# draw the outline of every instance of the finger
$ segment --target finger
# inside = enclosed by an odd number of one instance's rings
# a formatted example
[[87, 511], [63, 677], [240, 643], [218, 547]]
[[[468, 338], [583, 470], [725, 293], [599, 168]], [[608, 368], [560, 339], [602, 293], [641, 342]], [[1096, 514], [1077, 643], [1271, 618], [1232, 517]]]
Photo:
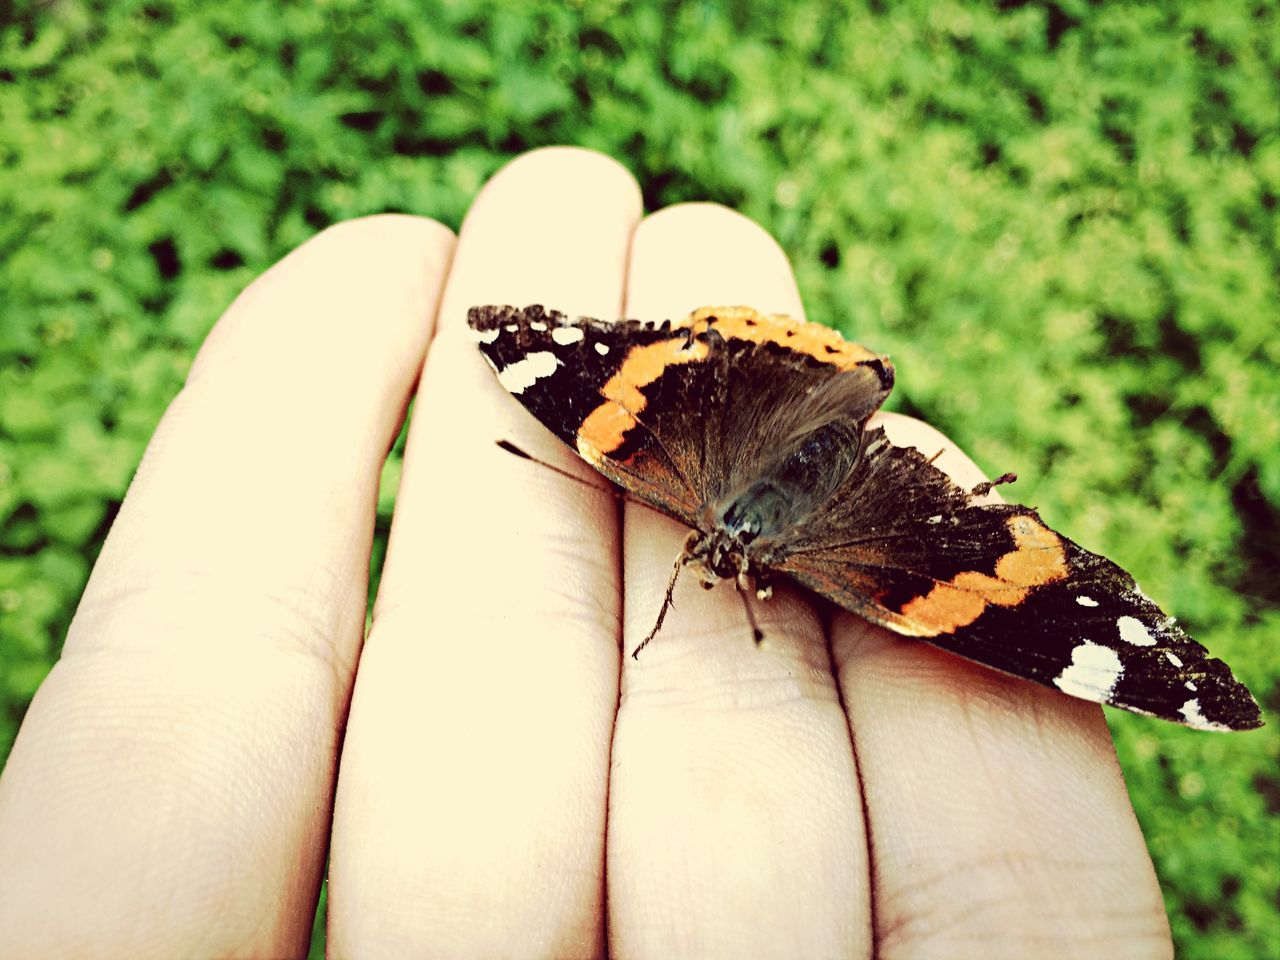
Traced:
[[[1168, 927], [1151, 864], [1135, 819], [1100, 708], [976, 665], [921, 642], [903, 639], [842, 612], [834, 625], [833, 650], [862, 772], [874, 859], [876, 939], [881, 956], [950, 956], [967, 953], [977, 943], [988, 957], [1082, 956], [1169, 957]], [[887, 416], [882, 421], [893, 443], [916, 447], [928, 455], [945, 450], [938, 463], [966, 488], [985, 479], [976, 466], [936, 430], [905, 417]]]
[[[704, 593], [691, 578], [681, 581], [664, 628], [637, 660], [625, 658], [614, 745], [609, 832], [609, 902], [613, 951], [626, 957], [866, 955], [869, 931], [866, 849], [849, 730], [835, 687], [821, 624], [807, 603], [786, 588], [755, 608], [767, 640], [756, 648], [739, 597], [731, 584]], [[721, 207], [702, 205], [672, 208], [646, 219], [634, 238], [626, 314], [646, 319], [682, 316], [700, 305], [739, 304], [800, 316], [802, 309], [788, 262], [776, 243], [755, 224]], [[625, 515], [625, 648], [629, 650], [648, 632], [658, 611], [672, 565], [687, 530], [645, 508], [628, 503]]]
[[255, 281], [218, 322], [157, 430], [91, 577], [58, 663], [34, 700], [0, 784], [0, 940], [7, 956], [279, 956], [306, 951], [324, 856], [336, 747], [364, 619], [366, 581], [379, 472], [415, 381], [453, 237], [436, 223], [407, 217], [379, 217], [342, 225], [319, 235]]
[[603, 844], [609, 746], [617, 693], [619, 619], [617, 505], [601, 479], [584, 468], [582, 485], [496, 448], [503, 438], [571, 468], [574, 459], [500, 387], [465, 330], [465, 310], [480, 303], [538, 303], [611, 318], [620, 310], [628, 239], [641, 208], [638, 187], [616, 162], [588, 151], [556, 149], [527, 154], [508, 165], [484, 188], [465, 221], [411, 426], [386, 566], [363, 658], [344, 753], [330, 875], [330, 942], [340, 956], [362, 951], [464, 958], [514, 955], [589, 956], [602, 944]]

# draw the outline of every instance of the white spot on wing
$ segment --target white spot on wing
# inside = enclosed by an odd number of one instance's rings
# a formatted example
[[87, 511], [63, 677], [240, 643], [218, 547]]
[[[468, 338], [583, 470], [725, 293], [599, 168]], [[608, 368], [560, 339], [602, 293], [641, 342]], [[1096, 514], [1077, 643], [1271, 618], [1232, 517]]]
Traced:
[[1164, 651], [1164, 655], [1168, 662], [1176, 668], [1181, 668], [1183, 665], [1183, 661], [1175, 654], [1169, 651]]
[[580, 327], [570, 326], [561, 326], [554, 329], [551, 333], [552, 340], [559, 345], [566, 346], [581, 342], [585, 336], [584, 332]]
[[1178, 711], [1185, 719], [1187, 724], [1196, 729], [1225, 731], [1231, 729], [1226, 725], [1210, 721], [1201, 714], [1198, 698], [1194, 698], [1185, 702]]
[[504, 330], [509, 333], [514, 333], [519, 329], [517, 324], [512, 323], [504, 326]]
[[551, 375], [561, 363], [550, 351], [533, 352], [498, 372], [498, 378], [504, 387], [513, 394], [519, 394], [540, 379]]
[[596, 342], [594, 345], [595, 350], [602, 356], [609, 354], [609, 349], [608, 345], [602, 342]]
[[942, 515], [938, 515], [934, 515], [929, 517], [926, 522], [930, 524], [936, 524], [942, 521]]
[[531, 329], [539, 332], [545, 332], [548, 328], [547, 324], [541, 321], [530, 321], [529, 326]]
[[1072, 650], [1072, 661], [1053, 682], [1063, 693], [1094, 701], [1106, 701], [1112, 694], [1124, 671], [1120, 658], [1115, 650], [1085, 640]]
[[1184, 682], [1184, 687], [1190, 691], [1195, 692], [1198, 690], [1198, 686], [1192, 681], [1189, 680]]
[[1154, 645], [1156, 641], [1142, 622], [1132, 616], [1121, 616], [1116, 622], [1120, 637], [1124, 641], [1137, 646], [1149, 646]]
[[1083, 595], [1076, 597], [1076, 603], [1082, 606], [1093, 608], [1099, 605], [1097, 601], [1090, 597]]
[[500, 331], [496, 327], [488, 330], [477, 330], [473, 328], [469, 328], [473, 341], [479, 343], [487, 344], [495, 342], [500, 335]]

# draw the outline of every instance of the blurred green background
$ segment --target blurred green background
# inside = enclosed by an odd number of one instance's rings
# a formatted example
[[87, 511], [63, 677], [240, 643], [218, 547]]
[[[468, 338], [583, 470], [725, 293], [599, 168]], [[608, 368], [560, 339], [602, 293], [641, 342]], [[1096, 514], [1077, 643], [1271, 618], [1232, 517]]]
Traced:
[[[979, 3], [607, 2], [176, 2], [0, 4], [0, 761], [6, 755], [29, 699], [52, 663], [91, 564], [150, 433], [215, 317], [255, 274], [327, 224], [366, 213], [406, 210], [457, 226], [477, 188], [505, 160], [536, 145], [571, 142], [609, 152], [635, 172], [651, 209], [689, 198], [728, 203], [767, 226], [792, 257], [810, 314], [895, 357], [900, 383], [889, 406], [930, 419], [967, 448], [990, 474], [1016, 468], [1021, 478], [1010, 496], [1039, 507], [1054, 526], [1120, 562], [1259, 694], [1272, 726], [1250, 735], [1211, 735], [1109, 711], [1126, 778], [1157, 865], [1181, 958], [1275, 957], [1280, 938], [1280, 693], [1280, 216], [1280, 14], [1277, 3], [1096, 4], [1077, 1]], [[380, 503], [378, 563], [394, 496], [395, 452]]]

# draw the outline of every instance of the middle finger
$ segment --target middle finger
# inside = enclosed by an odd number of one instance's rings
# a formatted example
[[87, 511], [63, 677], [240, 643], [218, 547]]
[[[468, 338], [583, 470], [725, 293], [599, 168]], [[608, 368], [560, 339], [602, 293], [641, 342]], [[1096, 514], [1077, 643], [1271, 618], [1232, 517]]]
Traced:
[[[842, 956], [866, 954], [870, 927], [866, 850], [860, 797], [847, 719], [840, 703], [820, 620], [800, 596], [782, 586], [768, 603], [753, 603], [767, 640], [756, 648], [740, 600], [729, 582], [706, 594], [688, 574], [677, 584], [676, 602], [662, 630], [636, 661], [625, 656], [613, 753], [608, 840], [610, 933], [616, 953], [629, 956]], [[633, 240], [626, 315], [643, 319], [679, 318], [698, 306], [748, 304], [761, 311], [803, 315], [787, 259], [769, 235], [742, 216], [712, 205], [688, 205], [665, 210], [642, 222]], [[631, 651], [652, 625], [686, 529], [638, 504], [627, 504], [624, 525], [624, 651]]]

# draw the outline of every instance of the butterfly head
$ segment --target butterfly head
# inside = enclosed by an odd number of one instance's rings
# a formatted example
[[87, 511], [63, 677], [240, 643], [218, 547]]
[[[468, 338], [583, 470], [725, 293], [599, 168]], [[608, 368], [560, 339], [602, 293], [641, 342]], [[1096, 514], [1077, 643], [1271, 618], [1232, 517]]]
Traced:
[[686, 542], [683, 554], [685, 563], [689, 565], [705, 587], [709, 588], [721, 580], [735, 581], [745, 589], [748, 579], [757, 579], [771, 563], [775, 536], [789, 520], [793, 505], [786, 493], [766, 480], [758, 482], [720, 508], [708, 508], [702, 529], [693, 531]]

